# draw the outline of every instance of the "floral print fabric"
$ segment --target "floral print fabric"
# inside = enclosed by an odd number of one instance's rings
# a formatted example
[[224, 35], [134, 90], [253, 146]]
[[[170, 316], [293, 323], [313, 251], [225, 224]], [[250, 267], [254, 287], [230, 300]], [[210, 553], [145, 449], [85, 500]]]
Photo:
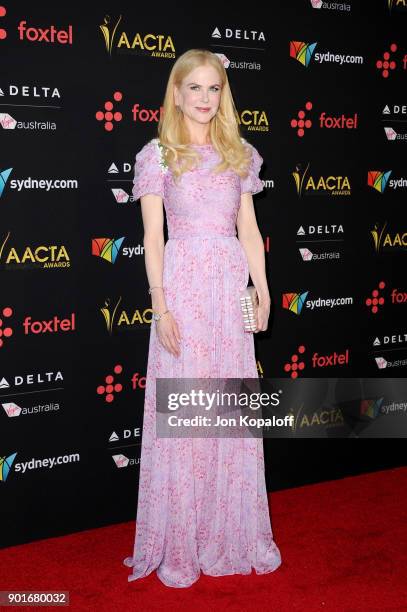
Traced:
[[258, 174], [263, 160], [253, 145], [249, 175], [244, 180], [231, 169], [217, 175], [210, 171], [219, 161], [218, 154], [211, 145], [194, 145], [202, 155], [198, 168], [183, 174], [178, 184], [173, 179], [171, 173], [163, 163], [158, 139], [153, 139], [144, 146], [136, 156], [133, 190], [136, 199], [149, 192], [163, 197], [168, 227], [168, 238], [164, 251], [163, 283], [167, 305], [178, 324], [181, 337], [179, 358], [171, 354], [158, 341], [156, 323], [152, 320], [149, 343], [136, 528], [133, 554], [122, 562], [133, 569], [128, 581], [144, 577], [155, 570], [160, 580], [169, 587], [188, 587], [198, 580], [200, 573], [215, 576], [272, 572], [281, 564], [280, 552], [273, 539], [265, 481], [262, 439], [242, 438], [161, 438], [156, 436], [155, 417], [156, 378], [229, 378], [258, 377], [253, 334], [244, 332], [237, 291], [248, 286], [249, 270], [245, 252], [236, 235], [236, 222], [242, 192], [258, 193], [264, 188]]

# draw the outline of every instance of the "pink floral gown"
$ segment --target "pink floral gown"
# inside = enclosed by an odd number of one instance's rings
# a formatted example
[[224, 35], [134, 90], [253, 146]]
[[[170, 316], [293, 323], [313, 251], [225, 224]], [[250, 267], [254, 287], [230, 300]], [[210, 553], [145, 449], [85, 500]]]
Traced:
[[212, 145], [195, 145], [202, 157], [199, 167], [183, 174], [180, 183], [176, 184], [163, 161], [158, 139], [152, 139], [136, 155], [133, 195], [136, 199], [145, 194], [158, 194], [163, 198], [169, 237], [164, 250], [163, 284], [167, 306], [177, 321], [181, 337], [179, 358], [171, 354], [159, 343], [154, 320], [151, 325], [146, 383], [136, 530], [133, 555], [122, 562], [132, 569], [128, 582], [147, 576], [154, 570], [165, 585], [172, 587], [188, 587], [198, 580], [201, 571], [210, 576], [251, 573], [264, 574], [276, 570], [282, 562], [280, 552], [273, 539], [265, 481], [262, 438], [157, 438], [155, 426], [155, 399], [156, 377], [197, 378], [228, 378], [258, 377], [253, 333], [244, 333], [237, 293], [247, 285], [249, 277], [247, 257], [236, 235], [236, 221], [242, 192], [259, 193], [264, 187], [258, 175], [263, 161], [255, 147], [245, 141], [251, 149], [252, 159], [248, 177], [243, 179], [231, 169], [217, 175], [210, 171], [220, 160]]

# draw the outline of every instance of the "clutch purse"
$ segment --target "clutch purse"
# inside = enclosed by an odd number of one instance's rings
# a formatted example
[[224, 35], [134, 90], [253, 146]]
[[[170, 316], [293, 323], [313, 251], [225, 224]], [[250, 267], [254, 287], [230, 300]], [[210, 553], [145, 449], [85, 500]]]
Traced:
[[257, 311], [259, 303], [258, 295], [256, 288], [252, 285], [248, 285], [245, 289], [240, 291], [240, 302], [243, 320], [243, 326], [245, 332], [254, 332], [257, 328]]

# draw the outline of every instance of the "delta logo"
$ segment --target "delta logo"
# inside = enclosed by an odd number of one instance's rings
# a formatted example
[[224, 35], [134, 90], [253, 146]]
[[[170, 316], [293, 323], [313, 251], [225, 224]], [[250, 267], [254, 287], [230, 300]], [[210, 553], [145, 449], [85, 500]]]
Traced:
[[341, 196], [350, 196], [351, 192], [350, 179], [346, 176], [339, 175], [315, 176], [308, 174], [310, 165], [309, 161], [304, 171], [301, 169], [301, 165], [297, 164], [295, 171], [292, 172], [298, 196], [318, 195]]
[[155, 33], [143, 33], [138, 32], [130, 34], [121, 28], [122, 14], [113, 20], [108, 14], [103, 19], [103, 23], [98, 25], [103, 39], [106, 51], [110, 57], [113, 50], [122, 53], [144, 55], [155, 58], [168, 59], [172, 59], [176, 57], [175, 46], [171, 35]]
[[64, 245], [44, 245], [16, 247], [17, 246], [6, 245], [11, 235], [10, 230], [1, 243], [0, 241], [0, 262], [6, 270], [21, 270], [39, 268], [44, 269], [69, 268], [71, 264], [69, 255]]
[[[335, 116], [329, 115], [324, 111], [319, 114], [318, 122], [320, 129], [358, 129], [358, 114], [355, 112], [353, 116], [346, 117], [344, 113]], [[305, 135], [307, 129], [310, 129], [313, 125], [313, 120], [309, 113], [313, 108], [313, 104], [311, 101], [307, 101], [305, 105], [305, 109], [301, 109], [297, 112], [297, 116], [292, 118], [290, 122], [291, 127], [296, 130], [297, 136], [301, 138]]]
[[[311, 242], [314, 245], [320, 242], [326, 243], [327, 241], [332, 242], [343, 242], [344, 228], [342, 224], [333, 224], [329, 225], [316, 225], [300, 226], [297, 232], [297, 243]], [[299, 252], [301, 257], [304, 262], [327, 261], [341, 258], [341, 252], [337, 250], [323, 250], [315, 251], [315, 245], [311, 249], [307, 247], [299, 247]]]
[[[35, 385], [35, 392], [39, 392], [36, 386], [46, 384], [48, 388], [46, 389], [41, 388], [41, 391], [48, 391], [63, 390], [62, 385], [64, 381], [64, 377], [61, 371], [49, 371], [45, 372], [40, 372], [20, 374], [14, 375], [10, 382], [4, 377], [0, 378], [0, 391], [7, 390], [7, 396], [14, 395], [13, 390], [19, 395], [32, 391], [32, 385]], [[20, 389], [27, 387], [27, 390], [22, 393]], [[48, 386], [55, 383], [56, 387]]]
[[[96, 120], [103, 123], [104, 130], [110, 132], [114, 129], [116, 123], [120, 123], [123, 118], [123, 114], [121, 110], [117, 110], [116, 106], [123, 101], [123, 94], [119, 91], [115, 91], [110, 99], [104, 101], [103, 110], [100, 109], [96, 111], [95, 116]], [[141, 108], [139, 103], [135, 103], [132, 108], [132, 112], [133, 122], [149, 123], [153, 122], [158, 123], [163, 112], [163, 107], [156, 109]]]
[[380, 193], [383, 194], [387, 187], [388, 187], [394, 190], [407, 188], [407, 179], [403, 178], [404, 177], [390, 179], [390, 175], [392, 174], [392, 170], [385, 171], [377, 170], [369, 170], [367, 176], [367, 185], [375, 190]]
[[[121, 393], [124, 389], [123, 380], [123, 366], [118, 363], [113, 367], [112, 372], [105, 375], [102, 382], [96, 387], [96, 394], [103, 398], [105, 403], [110, 404], [114, 402], [117, 395]], [[131, 390], [145, 390], [146, 384], [146, 376], [140, 376], [139, 371], [132, 374], [130, 381]]]
[[[405, 116], [407, 113], [407, 105], [394, 104], [390, 106], [386, 104], [383, 109], [382, 114], [382, 121], [387, 123], [394, 122], [400, 123], [405, 122], [405, 118], [400, 120], [400, 116]], [[401, 133], [389, 125], [383, 128], [388, 141], [402, 141], [407, 142], [407, 132], [403, 132]], [[398, 125], [397, 130], [400, 130], [400, 125]]]
[[387, 221], [381, 225], [378, 223], [375, 224], [374, 229], [370, 230], [371, 235], [376, 253], [380, 253], [384, 251], [404, 251], [407, 247], [407, 231], [399, 232], [392, 232], [386, 231], [388, 223]]
[[142, 434], [142, 427], [133, 427], [131, 428], [126, 428], [121, 431], [117, 432], [118, 431], [113, 430], [108, 439], [108, 443], [124, 442], [133, 441], [140, 441]]
[[[129, 181], [128, 176], [133, 170], [133, 166], [129, 162], [125, 162], [119, 163], [112, 162], [109, 167], [107, 171], [109, 175], [115, 175], [117, 178], [120, 175], [124, 175], [119, 178], [112, 179], [108, 178], [107, 181], [110, 182], [114, 181], [118, 182], [121, 180], [125, 181]], [[134, 202], [134, 196], [126, 191], [122, 188], [111, 188], [111, 191], [116, 202], [120, 204], [123, 203]]]
[[[350, 351], [348, 348], [341, 352], [334, 351], [333, 353], [322, 355], [317, 352], [313, 353], [310, 359], [310, 365], [313, 369], [320, 368], [344, 366], [348, 366], [350, 361]], [[284, 372], [289, 373], [291, 379], [297, 379], [306, 367], [306, 363], [304, 355], [306, 352], [306, 347], [300, 344], [297, 348], [297, 353], [293, 353], [288, 361], [283, 365]]]
[[152, 320], [152, 307], [141, 309], [138, 308], [130, 312], [125, 309], [120, 309], [122, 298], [121, 296], [113, 303], [110, 298], [106, 298], [103, 306], [99, 309], [103, 316], [108, 334], [112, 335], [114, 331], [123, 332], [139, 330], [143, 331], [150, 328]]
[[396, 350], [398, 350], [398, 345], [403, 344], [403, 345], [407, 343], [407, 333], [398, 333], [400, 334], [384, 335], [379, 338], [378, 336], [373, 340], [372, 344], [374, 347], [378, 347], [385, 346], [391, 348], [386, 348], [386, 350], [390, 350], [395, 345], [397, 345]]
[[363, 57], [359, 55], [352, 55], [328, 51], [314, 53], [316, 47], [318, 43], [316, 42], [310, 43], [299, 41], [290, 41], [289, 46], [289, 56], [297, 61], [306, 68], [309, 68], [312, 58], [316, 64], [331, 63], [340, 64], [340, 66], [349, 64], [356, 65], [363, 65], [364, 61]]
[[340, 306], [353, 305], [353, 298], [350, 296], [326, 298], [319, 297], [314, 299], [307, 299], [309, 291], [301, 293], [286, 293], [282, 295], [282, 307], [299, 316], [305, 306], [305, 309], [313, 310], [321, 308], [329, 308], [331, 309]]
[[[25, 336], [32, 335], [36, 335], [48, 333], [56, 334], [72, 332], [76, 332], [76, 316], [73, 311], [68, 318], [61, 319], [58, 315], [54, 315], [51, 319], [45, 320], [36, 320], [27, 314], [21, 324]], [[13, 308], [9, 306], [0, 308], [0, 349], [4, 347], [13, 334], [16, 324], [12, 324], [12, 318], [14, 314]]]
[[[329, 239], [333, 240], [337, 239], [342, 241], [344, 239], [340, 237], [344, 234], [344, 228], [343, 224], [335, 223], [337, 224], [315, 225], [301, 225], [297, 231], [297, 236], [300, 236], [302, 239], [305, 238], [309, 241], [312, 240], [317, 242], [320, 241], [326, 241], [326, 236], [329, 236]], [[317, 237], [322, 236], [320, 240]]]
[[268, 132], [270, 129], [269, 124], [269, 120], [266, 111], [263, 110], [247, 109], [238, 112], [238, 122], [242, 127], [248, 131]]
[[240, 41], [261, 42], [266, 42], [266, 38], [264, 32], [260, 30], [236, 29], [225, 27], [222, 33], [218, 27], [215, 27], [211, 34], [211, 38], [218, 40], [224, 38], [230, 42], [232, 40]]

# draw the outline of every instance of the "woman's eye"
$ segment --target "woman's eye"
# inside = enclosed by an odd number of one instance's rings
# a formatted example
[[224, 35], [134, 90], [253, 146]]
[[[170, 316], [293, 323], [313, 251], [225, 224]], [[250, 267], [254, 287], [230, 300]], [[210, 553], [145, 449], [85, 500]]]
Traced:
[[[217, 92], [218, 92], [220, 88], [218, 86], [214, 86], [210, 88], [212, 89], [210, 90]], [[199, 89], [200, 86], [196, 85], [195, 86], [191, 86], [191, 89], [194, 90]]]

